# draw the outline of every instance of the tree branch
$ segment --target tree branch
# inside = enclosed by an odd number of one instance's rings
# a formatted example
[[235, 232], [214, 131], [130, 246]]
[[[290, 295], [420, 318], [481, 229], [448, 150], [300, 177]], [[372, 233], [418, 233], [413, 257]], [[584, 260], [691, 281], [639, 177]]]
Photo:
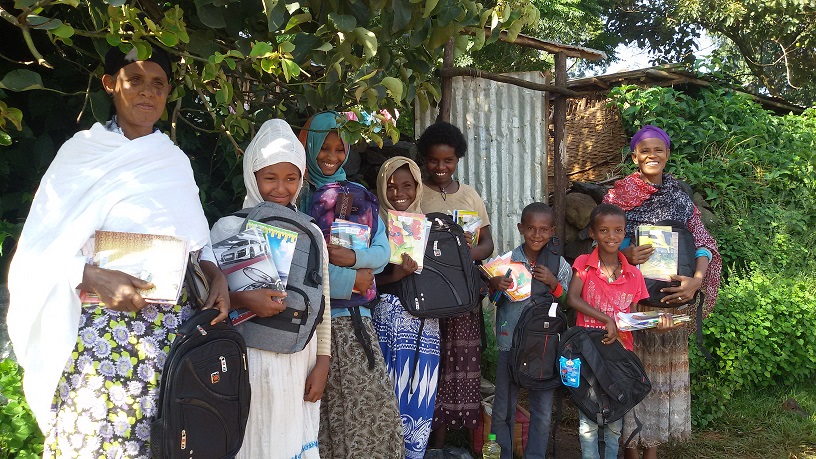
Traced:
[[193, 87], [197, 94], [198, 94], [201, 101], [213, 119], [215, 125], [220, 127], [221, 131], [226, 135], [232, 144], [236, 151], [237, 156], [242, 156], [244, 152], [237, 143], [232, 135], [223, 123], [219, 123], [217, 115], [208, 100], [206, 96], [200, 88], [194, 86], [189, 76], [186, 76], [185, 81], [189, 86]]

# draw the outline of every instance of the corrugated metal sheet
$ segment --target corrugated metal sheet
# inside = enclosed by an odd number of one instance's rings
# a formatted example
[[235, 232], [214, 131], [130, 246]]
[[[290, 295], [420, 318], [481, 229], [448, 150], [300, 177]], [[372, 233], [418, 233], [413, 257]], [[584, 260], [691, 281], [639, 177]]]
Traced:
[[[547, 100], [546, 93], [488, 80], [469, 77], [454, 77], [451, 123], [460, 128], [468, 142], [468, 151], [457, 167], [457, 179], [474, 187], [485, 201], [491, 222], [490, 228], [494, 241], [495, 253], [503, 253], [522, 243], [517, 227], [523, 207], [534, 201], [547, 201]], [[433, 109], [423, 113], [416, 111], [415, 130], [417, 136], [436, 119], [437, 111]], [[522, 72], [511, 75], [537, 83], [548, 83], [542, 72]]]

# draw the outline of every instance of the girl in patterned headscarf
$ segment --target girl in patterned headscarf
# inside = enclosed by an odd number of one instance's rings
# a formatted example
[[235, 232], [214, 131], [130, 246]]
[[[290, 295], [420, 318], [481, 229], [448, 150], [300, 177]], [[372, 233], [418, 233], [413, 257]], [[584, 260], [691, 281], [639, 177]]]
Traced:
[[[664, 172], [670, 153], [670, 140], [668, 134], [656, 126], [646, 125], [634, 135], [631, 142], [632, 160], [638, 167], [638, 171], [618, 181], [605, 197], [604, 202], [616, 204], [625, 210], [627, 222], [626, 233], [627, 238], [621, 246], [621, 250], [631, 264], [640, 264], [648, 260], [654, 249], [649, 245], [630, 245], [638, 225], [655, 223], [665, 220], [673, 220], [685, 223], [696, 243], [696, 268], [693, 277], [677, 276], [673, 279], [680, 282], [680, 286], [663, 289], [668, 295], [662, 300], [669, 305], [683, 305], [700, 290], [705, 292], [703, 317], [712, 310], [716, 301], [722, 263], [717, 244], [704, 227], [699, 210], [671, 174]], [[680, 326], [665, 333], [641, 331], [635, 333], [635, 351], [643, 362], [653, 387], [648, 397], [627, 415], [624, 421], [623, 437], [627, 438], [635, 430], [634, 414], [644, 426], [624, 454], [627, 459], [637, 458], [637, 445], [644, 448], [644, 459], [657, 458], [657, 446], [672, 440], [687, 440], [691, 432], [690, 405], [690, 386], [688, 366], [688, 337], [692, 330], [689, 326]], [[693, 316], [694, 311], [683, 310], [679, 311]], [[674, 311], [663, 308], [664, 313]]]

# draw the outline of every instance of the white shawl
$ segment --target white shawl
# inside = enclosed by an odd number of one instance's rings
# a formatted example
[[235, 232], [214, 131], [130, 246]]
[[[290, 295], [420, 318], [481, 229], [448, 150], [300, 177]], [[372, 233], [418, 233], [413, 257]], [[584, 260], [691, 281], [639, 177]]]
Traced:
[[17, 359], [25, 371], [23, 385], [26, 398], [42, 430], [46, 432], [51, 415], [50, 408], [59, 380], [76, 342], [81, 305], [75, 288], [81, 281], [86, 260], [80, 253], [81, 248], [97, 229], [172, 235], [189, 238], [191, 250], [200, 248], [209, 242], [208, 225], [201, 206], [189, 159], [165, 134], [158, 132], [132, 140], [107, 130], [98, 122], [90, 130], [78, 132], [62, 146], [43, 178], [33, 201], [9, 271], [10, 304], [7, 319], [9, 334]]

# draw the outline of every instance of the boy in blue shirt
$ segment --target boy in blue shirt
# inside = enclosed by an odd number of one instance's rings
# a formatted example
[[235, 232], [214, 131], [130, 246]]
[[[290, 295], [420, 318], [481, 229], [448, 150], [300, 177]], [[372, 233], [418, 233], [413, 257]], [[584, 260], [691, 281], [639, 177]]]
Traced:
[[[552, 240], [555, 230], [554, 213], [546, 203], [534, 202], [523, 209], [518, 229], [524, 242], [512, 251], [510, 261], [524, 263], [532, 274], [534, 283], [543, 283], [543, 291], [550, 292], [559, 303], [565, 301], [567, 289], [572, 277], [571, 266], [556, 252], [557, 242]], [[535, 298], [512, 302], [506, 295], [502, 295], [496, 305], [496, 327], [498, 354], [495, 394], [491, 424], [491, 432], [495, 434], [502, 451], [501, 459], [513, 459], [512, 437], [519, 387], [510, 377], [509, 356], [515, 328], [523, 311]], [[528, 390], [530, 418], [528, 441], [524, 454], [525, 459], [545, 459], [550, 429], [553, 389], [543, 390]], [[495, 276], [488, 281], [492, 291], [504, 291], [512, 286], [512, 281], [504, 276]], [[546, 266], [558, 266], [557, 273], [553, 272]], [[547, 262], [537, 264], [541, 254]], [[537, 293], [539, 287], [532, 290]]]

